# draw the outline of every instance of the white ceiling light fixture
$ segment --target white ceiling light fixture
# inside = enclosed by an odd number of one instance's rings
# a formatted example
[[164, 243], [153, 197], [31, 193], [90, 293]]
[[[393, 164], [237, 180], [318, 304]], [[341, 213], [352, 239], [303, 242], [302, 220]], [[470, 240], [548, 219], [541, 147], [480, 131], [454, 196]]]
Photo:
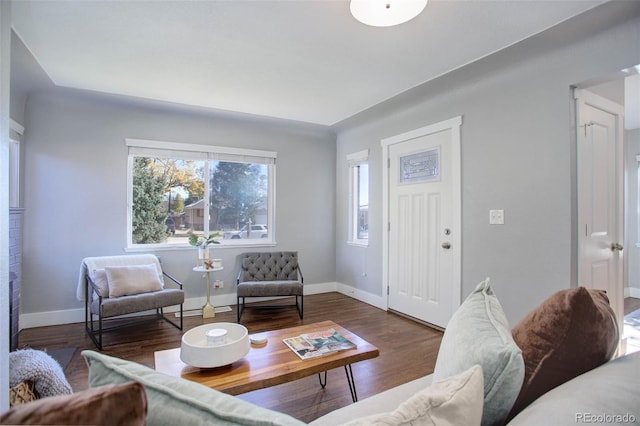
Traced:
[[367, 25], [379, 27], [386, 27], [401, 24], [410, 20], [419, 15], [426, 6], [428, 0], [351, 0], [350, 5], [350, 10], [353, 16], [359, 21]]

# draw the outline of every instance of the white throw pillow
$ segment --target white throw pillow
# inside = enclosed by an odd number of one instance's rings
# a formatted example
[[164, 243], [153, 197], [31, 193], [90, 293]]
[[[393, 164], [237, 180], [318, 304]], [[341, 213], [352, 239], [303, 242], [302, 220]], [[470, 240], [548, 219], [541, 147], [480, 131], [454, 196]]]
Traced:
[[483, 376], [482, 369], [478, 364], [459, 374], [435, 383], [411, 397], [392, 412], [373, 415], [347, 422], [344, 426], [369, 426], [374, 425], [397, 426], [402, 425], [473, 426], [480, 425], [483, 406]]
[[521, 350], [514, 341], [504, 311], [490, 286], [488, 278], [476, 287], [450, 319], [441, 342], [433, 375], [433, 380], [439, 380], [459, 373], [474, 365], [481, 365], [484, 376], [484, 401], [482, 426], [486, 426], [503, 424], [518, 395], [524, 380], [524, 363]]
[[107, 266], [104, 268], [107, 276], [109, 289], [109, 297], [117, 297], [127, 295], [131, 295], [162, 290], [162, 286], [155, 264], [149, 264], [147, 265], [115, 266]]
[[[98, 294], [104, 298], [109, 298], [109, 289], [108, 280], [105, 269], [95, 269], [92, 275], [92, 279], [97, 288]], [[97, 296], [94, 292], [94, 298], [97, 298]]]

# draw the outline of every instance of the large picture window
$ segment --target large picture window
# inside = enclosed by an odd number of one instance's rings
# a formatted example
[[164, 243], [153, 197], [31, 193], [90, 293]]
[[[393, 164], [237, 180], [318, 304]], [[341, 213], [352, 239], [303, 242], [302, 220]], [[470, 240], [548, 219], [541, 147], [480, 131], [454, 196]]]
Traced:
[[368, 245], [368, 232], [369, 228], [368, 219], [368, 206], [369, 194], [368, 189], [369, 183], [368, 160], [368, 150], [364, 150], [347, 156], [347, 160], [349, 167], [349, 237], [348, 243], [359, 245]]
[[191, 234], [206, 235], [217, 231], [220, 243], [231, 245], [246, 245], [269, 244], [274, 242], [274, 226], [273, 202], [275, 187], [275, 164], [276, 152], [128, 139], [129, 155], [129, 188], [128, 247], [167, 247], [187, 245]]

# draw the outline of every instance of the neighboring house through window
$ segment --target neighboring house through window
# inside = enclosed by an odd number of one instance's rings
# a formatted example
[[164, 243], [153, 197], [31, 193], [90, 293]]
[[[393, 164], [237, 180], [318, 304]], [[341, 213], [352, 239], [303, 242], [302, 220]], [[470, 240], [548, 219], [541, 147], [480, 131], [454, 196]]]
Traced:
[[275, 189], [275, 152], [223, 147], [130, 139], [125, 142], [129, 148], [128, 181], [128, 247], [170, 247], [187, 245], [191, 234], [203, 235], [218, 231], [220, 243], [228, 245], [274, 244], [274, 218], [273, 204]]
[[348, 243], [358, 245], [368, 246], [368, 200], [369, 194], [368, 149], [347, 155], [347, 162], [349, 166], [349, 236]]

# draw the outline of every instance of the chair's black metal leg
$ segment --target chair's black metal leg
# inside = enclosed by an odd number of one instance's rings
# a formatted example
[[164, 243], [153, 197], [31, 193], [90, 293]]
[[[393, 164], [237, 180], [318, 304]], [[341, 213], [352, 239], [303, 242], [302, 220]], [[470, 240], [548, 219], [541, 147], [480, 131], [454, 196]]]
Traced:
[[102, 350], [101, 333], [100, 336], [100, 341], [96, 340], [94, 325], [94, 320], [93, 315], [90, 310], [90, 293], [88, 289], [88, 282], [85, 285], [85, 330], [98, 350]]
[[99, 331], [98, 329], [99, 335], [99, 342], [98, 346], [99, 350], [102, 350], [103, 345], [102, 344], [102, 331], [103, 326], [102, 321], [102, 314], [100, 311], [99, 318]]
[[356, 392], [356, 388], [352, 370], [351, 365], [352, 364], [349, 364], [344, 367], [348, 382], [353, 402], [357, 402], [358, 400]]
[[164, 314], [163, 308], [157, 308], [158, 315], [167, 322], [175, 327], [180, 330], [182, 330], [183, 324], [183, 319], [182, 314], [183, 314], [182, 310], [183, 306], [184, 305], [180, 304], [180, 325], [176, 322], [171, 320], [167, 317]]
[[326, 386], [327, 382], [327, 372], [325, 369], [324, 374], [324, 382], [321, 376], [322, 373], [318, 373], [318, 376], [319, 382], [323, 390]]
[[[299, 315], [299, 319], [303, 319], [303, 296], [295, 295], [295, 306]], [[300, 301], [299, 299], [300, 297]]]
[[96, 337], [96, 332], [94, 326], [94, 320], [93, 315], [90, 311], [87, 316], [85, 313], [85, 329], [87, 333], [98, 350], [102, 350], [101, 333], [100, 334], [100, 342]]

